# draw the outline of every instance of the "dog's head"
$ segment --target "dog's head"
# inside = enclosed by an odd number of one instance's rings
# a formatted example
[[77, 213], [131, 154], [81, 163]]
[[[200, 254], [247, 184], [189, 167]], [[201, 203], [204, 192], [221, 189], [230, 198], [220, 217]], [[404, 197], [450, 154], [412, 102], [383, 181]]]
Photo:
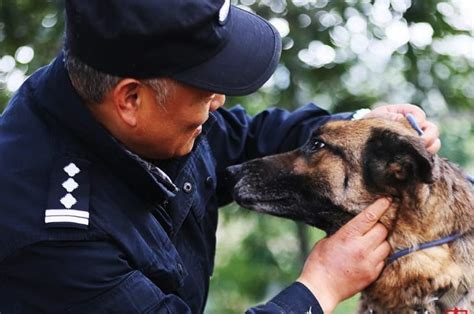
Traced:
[[234, 198], [240, 205], [257, 211], [301, 221], [331, 233], [380, 196], [388, 196], [399, 198], [415, 192], [420, 184], [433, 182], [433, 161], [416, 132], [407, 124], [377, 119], [367, 119], [354, 121], [340, 121], [330, 122], [315, 130], [305, 145], [298, 149], [288, 153], [253, 160], [241, 165], [230, 167], [229, 171], [236, 183], [234, 190]]

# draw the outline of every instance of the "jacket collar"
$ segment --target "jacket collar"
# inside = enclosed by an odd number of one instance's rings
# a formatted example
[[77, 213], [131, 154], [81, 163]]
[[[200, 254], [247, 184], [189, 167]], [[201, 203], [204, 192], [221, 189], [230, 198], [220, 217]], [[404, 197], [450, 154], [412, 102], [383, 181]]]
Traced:
[[91, 113], [82, 102], [72, 85], [64, 65], [64, 56], [62, 52], [51, 64], [34, 76], [38, 75], [34, 92], [40, 108], [45, 110], [56, 119], [67, 134], [85, 146], [87, 150], [94, 154], [125, 180], [136, 193], [153, 203], [160, 203], [165, 199], [172, 197], [176, 194], [164, 180], [155, 178], [125, 151], [93, 117]]

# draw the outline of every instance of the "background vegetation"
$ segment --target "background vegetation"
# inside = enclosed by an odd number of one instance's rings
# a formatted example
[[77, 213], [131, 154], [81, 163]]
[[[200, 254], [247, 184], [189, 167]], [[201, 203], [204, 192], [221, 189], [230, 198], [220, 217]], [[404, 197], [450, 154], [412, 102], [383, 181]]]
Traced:
[[[420, 105], [441, 128], [443, 147], [440, 154], [458, 163], [474, 174], [474, 2], [470, 0], [377, 0], [373, 1], [337, 0], [232, 0], [234, 4], [258, 13], [271, 21], [282, 35], [284, 49], [280, 65], [272, 78], [259, 92], [249, 96], [229, 99], [227, 106], [240, 102], [253, 114], [269, 106], [278, 106], [293, 109], [311, 101], [332, 112], [349, 111], [363, 107], [371, 107], [383, 103], [412, 103]], [[281, 219], [255, 214], [232, 205], [223, 209], [218, 234], [218, 252], [207, 311], [209, 313], [241, 313], [246, 308], [268, 299], [297, 277], [307, 253], [316, 240], [325, 235], [320, 231]], [[64, 23], [63, 0], [0, 0], [0, 109], [4, 108], [8, 100], [28, 75], [51, 60], [61, 47]], [[354, 298], [339, 306], [336, 313], [353, 313], [356, 302]]]

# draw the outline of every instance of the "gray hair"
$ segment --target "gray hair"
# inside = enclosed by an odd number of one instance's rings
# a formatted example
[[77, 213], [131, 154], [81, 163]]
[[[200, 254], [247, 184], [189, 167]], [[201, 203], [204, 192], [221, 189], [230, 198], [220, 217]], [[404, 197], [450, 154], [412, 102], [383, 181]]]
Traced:
[[[106, 94], [116, 86], [124, 77], [116, 76], [101, 72], [86, 64], [74, 56], [67, 50], [65, 50], [64, 57], [64, 62], [72, 84], [78, 94], [86, 103], [97, 104], [102, 102]], [[152, 88], [155, 92], [158, 104], [163, 105], [167, 99], [170, 89], [172, 80], [167, 78], [153, 78], [151, 79], [141, 79], [140, 82]]]

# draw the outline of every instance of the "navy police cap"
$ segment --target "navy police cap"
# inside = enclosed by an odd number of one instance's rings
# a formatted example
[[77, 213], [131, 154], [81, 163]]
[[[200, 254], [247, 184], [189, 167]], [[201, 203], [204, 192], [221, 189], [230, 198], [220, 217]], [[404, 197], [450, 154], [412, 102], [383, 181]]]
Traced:
[[66, 46], [73, 55], [85, 63], [102, 72], [122, 77], [133, 77], [139, 79], [163, 77], [169, 77], [199, 88], [228, 95], [243, 95], [253, 92], [265, 83], [274, 71], [278, 63], [281, 50], [281, 41], [277, 31], [264, 19], [230, 4], [230, 0], [67, 0], [66, 5], [67, 22], [66, 33]]

